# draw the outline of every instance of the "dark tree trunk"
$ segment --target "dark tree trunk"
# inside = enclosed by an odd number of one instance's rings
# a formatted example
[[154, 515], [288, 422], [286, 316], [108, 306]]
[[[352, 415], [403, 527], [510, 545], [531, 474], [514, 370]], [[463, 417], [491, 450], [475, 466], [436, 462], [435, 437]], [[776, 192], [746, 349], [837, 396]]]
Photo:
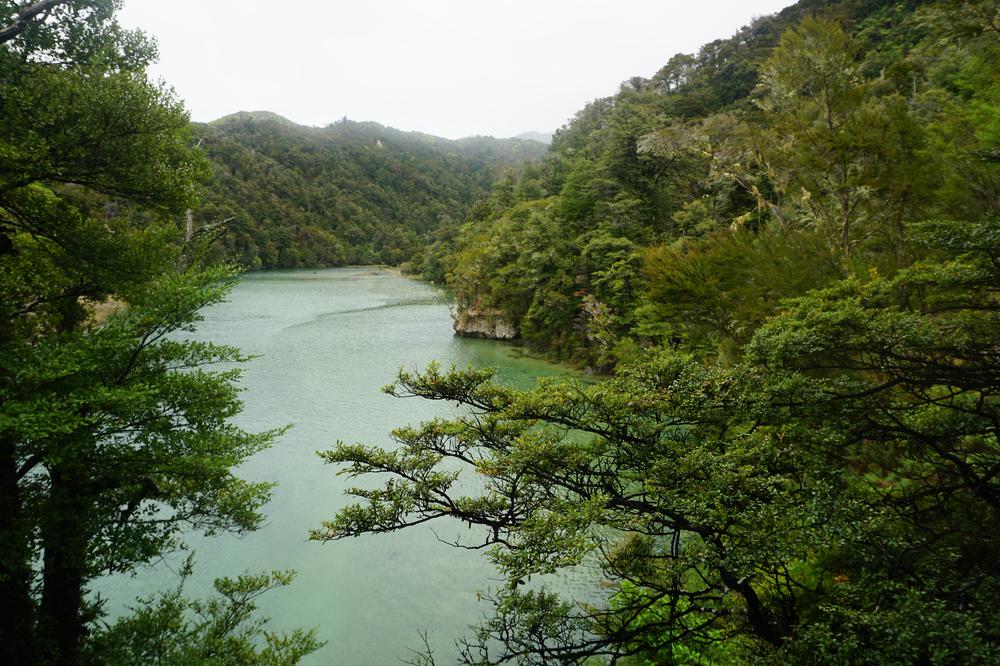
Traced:
[[50, 471], [50, 498], [43, 526], [42, 540], [44, 551], [42, 578], [43, 587], [39, 622], [54, 664], [67, 665], [77, 664], [81, 639], [84, 633], [84, 622], [82, 616], [83, 595], [87, 550], [87, 498], [81, 495], [74, 475], [56, 469]]
[[744, 579], [738, 579], [730, 572], [720, 569], [720, 574], [723, 581], [728, 587], [741, 595], [746, 605], [747, 622], [755, 635], [774, 646], [780, 646], [784, 641], [786, 629], [775, 623], [774, 619], [764, 606], [753, 587]]
[[8, 441], [0, 441], [0, 664], [24, 664], [35, 663], [34, 626], [34, 607], [31, 595], [31, 552], [28, 534], [24, 527], [23, 507], [18, 484], [18, 473], [14, 445]]

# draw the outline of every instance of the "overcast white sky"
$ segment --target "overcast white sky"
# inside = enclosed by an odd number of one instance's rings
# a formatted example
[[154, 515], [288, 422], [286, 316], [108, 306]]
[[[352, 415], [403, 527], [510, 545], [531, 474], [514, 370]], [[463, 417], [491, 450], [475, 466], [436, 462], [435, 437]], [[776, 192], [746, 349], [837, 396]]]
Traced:
[[633, 76], [651, 76], [676, 52], [694, 52], [705, 42], [729, 36], [755, 16], [776, 12], [795, 0], [351, 0], [127, 0], [119, 19], [124, 25], [141, 28], [158, 38], [161, 59], [152, 72], [175, 87], [197, 121], [209, 121], [239, 110], [271, 110], [301, 124], [324, 125], [344, 117], [453, 138], [478, 134], [509, 136], [530, 130], [549, 131], [561, 126], [588, 101], [614, 93], [621, 82]]

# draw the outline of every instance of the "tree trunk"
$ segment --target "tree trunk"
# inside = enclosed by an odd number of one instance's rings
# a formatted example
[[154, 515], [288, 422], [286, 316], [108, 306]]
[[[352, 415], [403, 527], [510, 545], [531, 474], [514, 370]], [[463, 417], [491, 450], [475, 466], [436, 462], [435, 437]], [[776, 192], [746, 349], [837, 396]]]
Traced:
[[747, 622], [756, 636], [774, 646], [780, 646], [784, 643], [785, 628], [778, 626], [771, 615], [764, 606], [753, 587], [744, 579], [738, 579], [730, 572], [720, 568], [720, 575], [723, 581], [728, 587], [742, 596], [746, 605]]
[[50, 470], [50, 497], [42, 530], [44, 553], [42, 579], [43, 584], [39, 623], [53, 663], [67, 666], [77, 663], [81, 639], [84, 633], [84, 624], [82, 616], [83, 592], [87, 551], [87, 512], [88, 500], [80, 495], [74, 476], [58, 469]]
[[23, 508], [18, 485], [17, 465], [14, 444], [5, 440], [0, 442], [0, 664], [24, 664], [35, 663], [36, 655], [34, 642], [34, 608], [31, 596], [31, 551], [27, 532], [24, 528]]

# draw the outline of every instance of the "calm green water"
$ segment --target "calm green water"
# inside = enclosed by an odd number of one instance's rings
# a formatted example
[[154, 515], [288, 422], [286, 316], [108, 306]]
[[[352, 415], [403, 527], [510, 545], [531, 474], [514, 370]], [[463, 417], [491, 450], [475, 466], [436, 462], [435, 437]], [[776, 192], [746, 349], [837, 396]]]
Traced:
[[[421, 643], [418, 631], [427, 630], [439, 664], [454, 662], [453, 640], [489, 609], [475, 594], [494, 585], [495, 574], [478, 553], [451, 548], [439, 542], [427, 526], [405, 532], [323, 544], [307, 541], [307, 533], [349, 501], [342, 493], [351, 482], [320, 462], [315, 451], [328, 449], [338, 440], [390, 445], [388, 432], [394, 427], [454, 412], [455, 407], [413, 399], [394, 399], [379, 392], [401, 367], [421, 368], [434, 359], [447, 364], [496, 367], [500, 381], [529, 387], [537, 376], [566, 374], [566, 370], [520, 354], [516, 348], [498, 343], [453, 337], [448, 308], [438, 289], [379, 270], [358, 268], [251, 274], [238, 285], [227, 302], [207, 310], [197, 337], [233, 345], [259, 357], [247, 364], [243, 381], [245, 410], [237, 420], [245, 429], [260, 430], [295, 424], [273, 448], [255, 457], [240, 470], [245, 478], [278, 482], [263, 529], [243, 537], [188, 538], [188, 545], [197, 552], [196, 574], [187, 592], [203, 595], [217, 576], [276, 569], [294, 569], [300, 574], [293, 585], [264, 597], [262, 607], [278, 629], [316, 626], [329, 644], [309, 664], [395, 664]], [[174, 557], [129, 579], [115, 578], [99, 586], [114, 609], [123, 602], [173, 584], [180, 557]], [[464, 534], [461, 526], [442, 523], [435, 528], [442, 537], [453, 539]]]

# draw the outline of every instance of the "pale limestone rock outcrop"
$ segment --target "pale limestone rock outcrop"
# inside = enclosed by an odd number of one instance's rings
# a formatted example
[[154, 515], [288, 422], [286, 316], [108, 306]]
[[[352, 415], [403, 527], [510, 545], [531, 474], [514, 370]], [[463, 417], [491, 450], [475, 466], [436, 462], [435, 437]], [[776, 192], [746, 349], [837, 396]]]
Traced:
[[519, 333], [516, 327], [507, 322], [500, 311], [492, 308], [481, 309], [477, 308], [460, 309], [455, 318], [453, 327], [457, 335], [502, 340], [509, 340], [517, 338]]

